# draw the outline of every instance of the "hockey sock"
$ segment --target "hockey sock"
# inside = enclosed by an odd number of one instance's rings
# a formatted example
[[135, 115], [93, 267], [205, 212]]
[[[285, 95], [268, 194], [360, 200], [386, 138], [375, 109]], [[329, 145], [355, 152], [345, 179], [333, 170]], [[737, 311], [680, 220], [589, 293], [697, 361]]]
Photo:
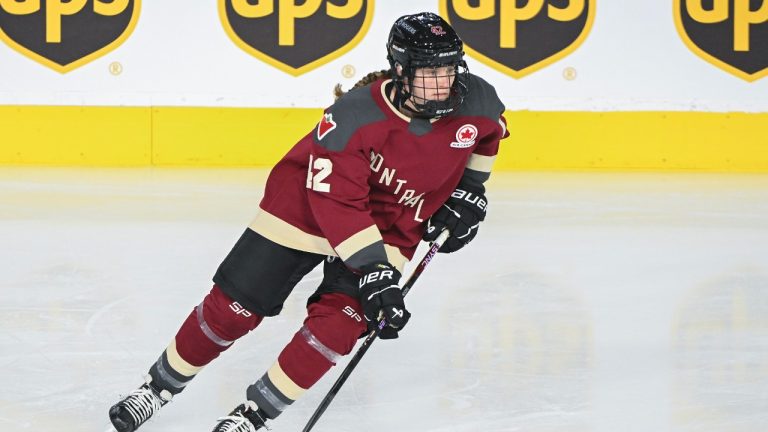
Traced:
[[351, 351], [360, 335], [366, 331], [358, 300], [343, 294], [333, 293], [323, 295], [319, 301], [308, 306], [308, 314], [303, 326], [279, 355], [278, 360], [264, 375], [247, 389], [247, 399], [254, 401], [270, 419], [274, 419], [313, 385], [343, 356]]
[[243, 336], [258, 326], [263, 317], [248, 311], [221, 291], [215, 284], [201, 304], [194, 308], [182, 325], [174, 339], [150, 369], [149, 373], [152, 378], [152, 385], [158, 388], [167, 390], [175, 395], [183, 390], [199, 371], [232, 345], [234, 341]]

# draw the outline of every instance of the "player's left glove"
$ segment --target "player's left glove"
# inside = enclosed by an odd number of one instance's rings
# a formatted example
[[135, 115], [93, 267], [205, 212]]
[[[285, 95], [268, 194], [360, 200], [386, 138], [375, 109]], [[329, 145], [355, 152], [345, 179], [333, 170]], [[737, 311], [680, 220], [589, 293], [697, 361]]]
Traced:
[[424, 240], [430, 242], [435, 240], [443, 229], [450, 229], [450, 236], [438, 251], [444, 253], [451, 253], [460, 249], [473, 240], [477, 233], [479, 225], [485, 218], [487, 205], [487, 199], [484, 194], [484, 188], [467, 185], [459, 184], [451, 196], [435, 214], [430, 218], [428, 228], [423, 237]]

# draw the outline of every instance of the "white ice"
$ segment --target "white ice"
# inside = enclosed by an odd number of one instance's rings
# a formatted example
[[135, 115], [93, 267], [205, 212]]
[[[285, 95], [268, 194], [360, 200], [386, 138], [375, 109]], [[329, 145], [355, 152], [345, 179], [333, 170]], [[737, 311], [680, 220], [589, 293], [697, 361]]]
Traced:
[[[436, 257], [407, 298], [413, 317], [399, 341], [377, 341], [317, 425], [314, 431], [355, 432], [427, 431], [626, 432], [759, 432], [768, 428], [768, 175], [623, 173], [512, 173], [494, 175], [489, 188], [490, 212], [477, 240], [464, 251]], [[213, 271], [255, 213], [266, 172], [260, 170], [114, 169], [1, 168], [0, 173], [0, 431], [103, 431], [108, 427], [107, 409], [120, 396], [140, 385], [144, 373], [170, 341], [181, 322], [210, 288]], [[245, 388], [272, 364], [280, 350], [302, 323], [305, 301], [320, 277], [316, 270], [300, 283], [280, 316], [267, 320], [201, 373], [190, 386], [140, 431], [210, 431], [216, 419], [243, 400]], [[334, 369], [272, 425], [274, 431], [300, 431], [346, 362]]]

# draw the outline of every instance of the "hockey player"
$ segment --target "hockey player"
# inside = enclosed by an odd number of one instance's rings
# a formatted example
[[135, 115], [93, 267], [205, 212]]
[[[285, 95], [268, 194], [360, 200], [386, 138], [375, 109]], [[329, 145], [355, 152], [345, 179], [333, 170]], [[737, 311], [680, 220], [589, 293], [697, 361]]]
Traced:
[[258, 326], [263, 318], [279, 314], [288, 295], [303, 277], [322, 262], [325, 277], [308, 301], [306, 321], [279, 355], [276, 362], [246, 390], [246, 401], [217, 422], [213, 432], [251, 432], [265, 427], [265, 421], [276, 418], [351, 350], [357, 341], [380, 316], [388, 323], [379, 336], [394, 339], [410, 319], [398, 284], [405, 261], [412, 257], [420, 240], [433, 241], [442, 229], [449, 228], [451, 236], [439, 251], [454, 253], [472, 240], [485, 217], [487, 203], [484, 186], [501, 139], [507, 136], [503, 114], [504, 108], [492, 86], [468, 72], [461, 40], [447, 22], [431, 12], [400, 17], [393, 25], [386, 47], [390, 70], [368, 76], [325, 111], [317, 126], [295, 145], [270, 172], [258, 214], [216, 271], [212, 290], [189, 315], [170, 344], [151, 367], [145, 383], [109, 409], [110, 420], [119, 432], [133, 432], [189, 384], [196, 374], [241, 337]]

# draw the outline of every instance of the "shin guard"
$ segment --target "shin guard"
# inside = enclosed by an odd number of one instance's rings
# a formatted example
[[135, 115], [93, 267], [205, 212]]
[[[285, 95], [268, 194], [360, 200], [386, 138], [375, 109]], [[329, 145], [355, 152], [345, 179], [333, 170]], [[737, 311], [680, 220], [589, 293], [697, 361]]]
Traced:
[[308, 314], [303, 326], [279, 355], [278, 360], [263, 376], [247, 389], [247, 399], [254, 401], [269, 418], [274, 419], [313, 385], [343, 356], [351, 352], [357, 340], [366, 330], [358, 300], [344, 294], [332, 293], [322, 295], [321, 299], [308, 306]]
[[199, 371], [232, 345], [234, 341], [243, 336], [258, 326], [264, 317], [249, 312], [222, 292], [215, 284], [211, 291], [198, 306], [194, 308], [182, 325], [174, 339], [149, 371], [153, 385], [175, 394], [181, 392], [188, 383]]

